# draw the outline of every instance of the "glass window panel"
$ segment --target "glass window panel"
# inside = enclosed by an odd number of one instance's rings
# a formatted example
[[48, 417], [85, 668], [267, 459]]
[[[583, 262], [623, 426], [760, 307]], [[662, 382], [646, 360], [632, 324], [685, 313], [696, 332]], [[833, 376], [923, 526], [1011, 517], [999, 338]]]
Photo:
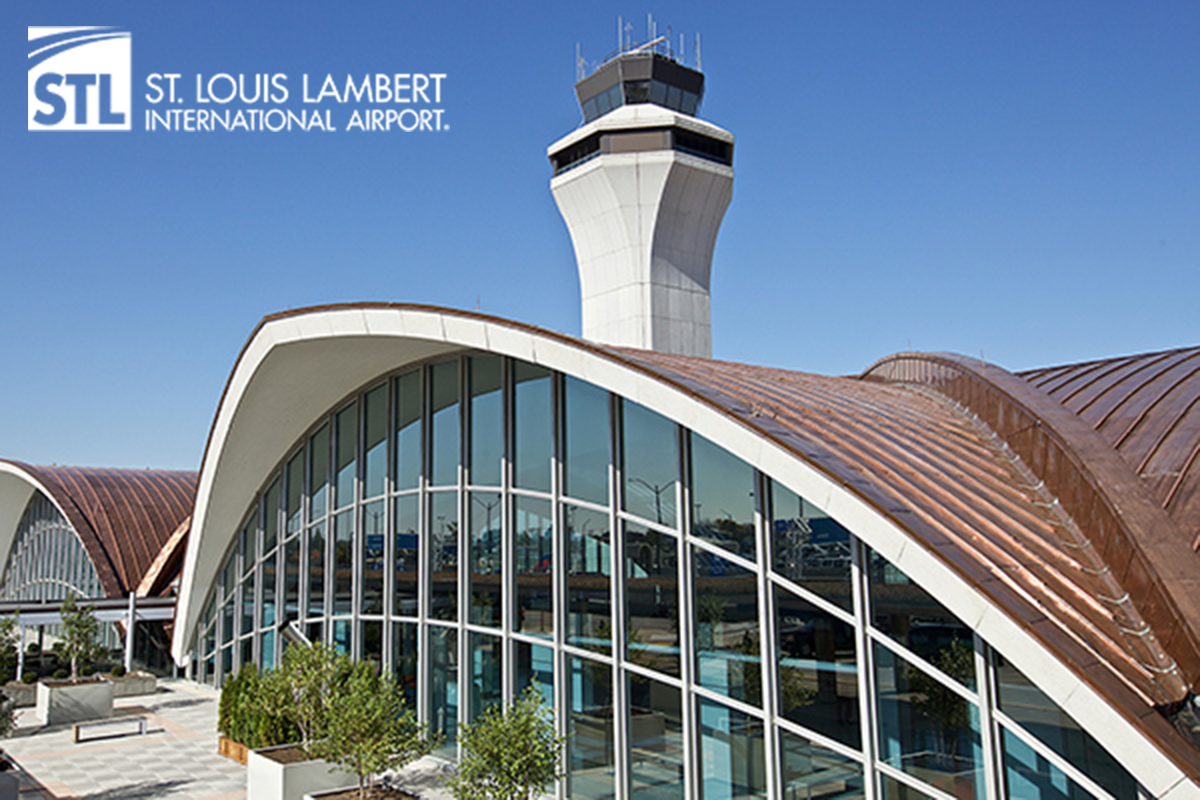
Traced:
[[984, 793], [978, 712], [978, 707], [876, 641], [874, 645], [877, 695], [880, 758], [890, 765], [958, 798], [982, 797]]
[[976, 685], [974, 666], [972, 631], [924, 589], [875, 551], [870, 550], [868, 557], [872, 624], [877, 628], [967, 687], [973, 689]]
[[502, 602], [501, 587], [501, 573], [503, 542], [501, 521], [503, 510], [501, 497], [498, 493], [482, 492], [471, 492], [468, 510], [470, 541], [469, 595], [471, 606], [469, 614], [471, 623], [499, 628], [501, 624]]
[[262, 633], [260, 642], [262, 671], [269, 671], [274, 669], [276, 661], [275, 657], [276, 635], [274, 629], [266, 630]]
[[240, 635], [245, 635], [254, 631], [255, 609], [255, 575], [253, 572], [244, 578], [242, 586], [242, 617]]
[[221, 668], [221, 674], [226, 678], [232, 675], [233, 667], [233, 647], [232, 645], [223, 649], [220, 654]]
[[334, 547], [334, 603], [333, 614], [348, 614], [353, 612], [353, 558], [354, 518], [353, 511], [346, 511], [335, 516]]
[[420, 370], [400, 376], [395, 382], [396, 412], [396, 451], [395, 486], [397, 490], [413, 489], [418, 487], [421, 470], [421, 409]]
[[649, 800], [665, 800], [684, 797], [684, 751], [681, 690], [664, 683], [631, 673], [629, 677], [629, 758], [630, 786], [632, 796]]
[[222, 580], [224, 591], [223, 597], [226, 598], [232, 597], [236, 590], [238, 575], [238, 566], [237, 562], [238, 554], [238, 550], [235, 546], [229, 555], [224, 568], [224, 572]]
[[766, 775], [763, 728], [761, 720], [701, 697], [699, 701], [701, 781], [701, 797], [710, 799], [732, 800], [766, 797]]
[[286, 506], [285, 510], [286, 526], [286, 535], [291, 536], [299, 532], [302, 526], [302, 503], [304, 479], [304, 451], [302, 447], [288, 463], [286, 471]]
[[[1084, 790], [1064, 773], [1017, 736], [1006, 729], [1002, 729], [1003, 765], [1007, 797], [1035, 800], [1091, 800], [1092, 794]], [[1135, 785], [1133, 794], [1115, 792], [1117, 798], [1138, 798]]]
[[373, 663], [377, 668], [382, 665], [383, 649], [383, 622], [377, 621], [365, 621], [360, 623], [361, 649], [361, 660]]
[[386, 487], [387, 465], [387, 385], [376, 386], [363, 397], [364, 455], [364, 498], [376, 497], [384, 493]]
[[474, 485], [499, 486], [503, 446], [502, 360], [495, 355], [469, 358], [470, 400], [470, 483]]
[[270, 629], [274, 627], [276, 619], [277, 554], [273, 552], [263, 560], [262, 571], [261, 628]]
[[347, 619], [333, 620], [333, 635], [332, 640], [333, 646], [338, 654], [349, 655], [351, 652], [352, 643], [351, 638], [352, 632], [351, 621]]
[[240, 641], [240, 664], [247, 664], [256, 663], [254, 657], [254, 636], [247, 636]]
[[673, 110], [681, 110], [682, 106], [682, 88], [675, 86], [668, 86], [666, 105]]
[[627, 657], [633, 662], [675, 676], [679, 676], [678, 560], [677, 539], [673, 536], [653, 531], [631, 523], [625, 523], [626, 605]]
[[384, 501], [380, 500], [367, 504], [363, 507], [362, 574], [361, 613], [371, 615], [380, 615], [384, 613], [384, 563], [386, 520]]
[[432, 365], [429, 370], [431, 386], [431, 430], [432, 448], [431, 481], [433, 485], [453, 486], [458, 484], [458, 469], [460, 458], [460, 431], [458, 397], [459, 361], [451, 361]]
[[695, 640], [699, 684], [752, 705], [760, 705], [762, 700], [760, 640], [756, 574], [699, 548], [694, 548]]
[[341, 508], [353, 503], [354, 493], [357, 420], [357, 404], [351, 404], [335, 416], [335, 485], [334, 508]]
[[397, 497], [395, 503], [394, 604], [393, 613], [399, 616], [416, 617], [418, 613], [419, 503], [419, 496], [414, 494]]
[[564, 437], [564, 491], [571, 497], [603, 504], [608, 504], [608, 468], [611, 460], [609, 405], [607, 392], [567, 375], [565, 380]]
[[299, 616], [300, 557], [300, 538], [296, 537], [288, 541], [285, 547], [284, 580], [284, 613], [287, 621], [297, 620]]
[[997, 700], [1000, 710], [1098, 784], [1119, 798], [1134, 798], [1138, 797], [1136, 780], [1089, 733], [1084, 730], [1059, 706], [997, 652], [993, 651], [996, 674]]
[[553, 388], [551, 372], [542, 367], [518, 361], [514, 363], [513, 373], [514, 389], [514, 482], [517, 487], [550, 492], [551, 462], [553, 451]]
[[682, 100], [681, 109], [683, 113], [691, 116], [695, 116], [698, 108], [699, 100], [699, 94], [684, 90], [682, 93]]
[[257, 528], [258, 522], [257, 513], [253, 513], [240, 532], [240, 550], [242, 554], [242, 564], [243, 574], [251, 572], [256, 564], [258, 556], [257, 539]]
[[862, 800], [865, 796], [862, 765], [857, 761], [818, 745], [788, 731], [780, 731], [780, 757], [782, 769], [783, 798], [820, 798], [824, 800]]
[[325, 583], [326, 563], [325, 559], [326, 545], [325, 524], [321, 523], [310, 527], [308, 534], [308, 599], [307, 614], [308, 618], [325, 616]]
[[776, 572], [823, 598], [849, 611], [853, 609], [850, 586], [851, 542], [850, 532], [819, 509], [776, 481], [771, 480], [771, 519], [772, 563]]
[[515, 643], [516, 661], [516, 691], [518, 695], [522, 693], [530, 686], [536, 687], [547, 707], [552, 709], [555, 705], [554, 690], [554, 651], [550, 648], [518, 641]]
[[435, 751], [437, 755], [451, 760], [456, 757], [456, 737], [458, 721], [458, 642], [456, 629], [430, 626], [430, 665], [429, 669], [430, 693], [430, 732], [444, 736], [442, 746]]
[[472, 721], [476, 720], [489, 708], [502, 702], [502, 670], [501, 641], [499, 637], [476, 633], [470, 633], [471, 657], [471, 694], [470, 715]]
[[263, 517], [263, 553], [271, 552], [277, 543], [279, 528], [280, 502], [280, 479], [276, 478], [271, 484], [265, 495], [262, 509]]
[[518, 496], [515, 499], [515, 559], [516, 595], [514, 629], [520, 632], [549, 638], [553, 633], [552, 579], [553, 561], [553, 524], [550, 501]]
[[653, 80], [651, 84], [651, 90], [650, 99], [652, 103], [659, 105], [666, 105], [667, 85], [661, 81]]
[[614, 797], [615, 790], [614, 712], [612, 686], [612, 668], [608, 665], [572, 656], [568, 660], [569, 678], [567, 688], [569, 709], [567, 751], [567, 795], [572, 798], [585, 798], [592, 800]]
[[932, 796], [913, 788], [887, 775], [881, 775], [881, 781], [882, 793], [884, 800], [933, 800]]
[[755, 559], [754, 492], [754, 471], [749, 465], [694, 432], [691, 437], [692, 534], [751, 560]]
[[776, 635], [779, 641], [779, 697], [780, 713], [790, 720], [856, 748], [860, 747], [857, 662], [854, 628], [780, 587], [775, 587]]
[[313, 642], [325, 642], [325, 625], [323, 621], [310, 622], [306, 626], [306, 635], [309, 640]]
[[391, 662], [392, 670], [398, 684], [404, 693], [407, 707], [414, 710], [417, 706], [418, 644], [418, 627], [416, 623], [396, 622], [393, 626], [392, 657]]
[[308, 451], [309, 465], [309, 502], [311, 519], [318, 520], [325, 515], [327, 509], [329, 453], [330, 438], [328, 425], [323, 425], [310, 439]]
[[235, 607], [236, 597], [231, 597], [230, 601], [223, 605], [221, 611], [221, 642], [226, 643], [230, 642], [235, 638], [234, 623]]
[[458, 508], [456, 491], [431, 493], [429, 521], [431, 532], [430, 552], [431, 564], [432, 596], [431, 616], [435, 619], [454, 620], [458, 619]]
[[674, 526], [676, 518], [676, 490], [678, 475], [677, 429], [672, 421], [635, 403], [623, 400], [622, 429], [622, 445], [623, 506], [626, 511], [667, 526]]
[[608, 514], [575, 507], [566, 507], [566, 530], [568, 542], [568, 569], [567, 573], [568, 617], [567, 641], [571, 644], [606, 653], [611, 650], [611, 570], [609, 520]]

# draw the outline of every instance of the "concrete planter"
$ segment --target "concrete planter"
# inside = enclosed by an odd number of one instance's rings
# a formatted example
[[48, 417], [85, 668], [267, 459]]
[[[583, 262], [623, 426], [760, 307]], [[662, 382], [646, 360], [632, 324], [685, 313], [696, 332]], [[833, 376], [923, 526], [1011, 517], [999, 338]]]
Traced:
[[319, 759], [287, 764], [279, 763], [270, 757], [271, 752], [289, 749], [296, 745], [284, 745], [249, 752], [247, 763], [247, 800], [302, 800], [307, 793], [351, 785], [357, 786], [357, 776], [337, 769], [331, 772], [329, 763]]
[[108, 677], [114, 687], [114, 698], [152, 694], [157, 691], [157, 678], [153, 674], [142, 672], [130, 672], [119, 678]]
[[11, 681], [3, 686], [3, 692], [13, 703], [14, 707], [19, 708], [33, 707], [36, 703], [36, 684], [28, 684], [18, 681]]
[[113, 684], [103, 680], [91, 680], [72, 683], [68, 681], [58, 682], [40, 682], [37, 686], [35, 717], [44, 725], [53, 725], [112, 717], [113, 697]]

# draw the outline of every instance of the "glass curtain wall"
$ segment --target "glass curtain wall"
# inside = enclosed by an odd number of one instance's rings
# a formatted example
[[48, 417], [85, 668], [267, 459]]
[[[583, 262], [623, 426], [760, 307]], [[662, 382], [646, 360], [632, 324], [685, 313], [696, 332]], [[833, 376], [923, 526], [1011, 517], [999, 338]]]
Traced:
[[575, 798], [979, 798], [1137, 798], [1137, 783], [1085, 731], [920, 586], [807, 499], [668, 417], [570, 376], [494, 355], [470, 354], [414, 366], [367, 385], [319, 419], [267, 479], [237, 532], [207, 601], [194, 646], [199, 679], [218, 685], [244, 662], [271, 669], [281, 656], [283, 624], [395, 673], [421, 717], [446, 737], [440, 755], [455, 758], [457, 725], [533, 686], [544, 696], [567, 743], [561, 794]]

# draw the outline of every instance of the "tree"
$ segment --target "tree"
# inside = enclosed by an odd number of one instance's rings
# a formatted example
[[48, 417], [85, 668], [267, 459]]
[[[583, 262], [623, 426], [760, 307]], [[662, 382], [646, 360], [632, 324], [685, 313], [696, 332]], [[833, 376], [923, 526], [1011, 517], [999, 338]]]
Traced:
[[565, 739], [556, 734], [552, 717], [536, 687], [529, 687], [507, 711], [497, 705], [490, 708], [474, 723], [460, 725], [459, 741], [462, 754], [457, 774], [448, 780], [448, 787], [456, 800], [530, 800], [548, 785], [564, 775], [558, 768]]
[[406, 708], [403, 692], [391, 675], [380, 677], [369, 663], [355, 663], [337, 695], [327, 710], [323, 739], [313, 743], [314, 754], [358, 776], [359, 799], [365, 799], [376, 774], [391, 769], [399, 769], [408, 763], [431, 752], [438, 743], [437, 738], [431, 738], [425, 725], [419, 724], [413, 711]]
[[14, 616], [0, 617], [0, 674], [0, 682], [6, 682], [14, 678], [18, 663], [18, 641], [17, 622]]
[[323, 737], [330, 709], [341, 686], [347, 681], [353, 667], [351, 660], [326, 644], [318, 642], [307, 645], [293, 644], [285, 650], [279, 667], [268, 680], [268, 692], [277, 711], [296, 725], [300, 732], [302, 748], [307, 754], [314, 740]]
[[68, 594], [61, 607], [62, 630], [61, 653], [70, 660], [70, 681], [78, 681], [80, 664], [86, 664], [103, 656], [105, 650], [99, 641], [100, 626], [93, 613], [91, 607], [78, 607], [74, 594]]

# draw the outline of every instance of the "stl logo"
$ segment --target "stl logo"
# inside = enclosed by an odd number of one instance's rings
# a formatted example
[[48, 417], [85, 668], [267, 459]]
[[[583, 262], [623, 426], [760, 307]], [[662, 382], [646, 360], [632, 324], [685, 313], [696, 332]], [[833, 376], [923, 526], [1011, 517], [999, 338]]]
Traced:
[[29, 26], [28, 31], [28, 127], [30, 131], [61, 130], [70, 131], [131, 130], [132, 107], [131, 76], [131, 32], [109, 27], [61, 27]]

